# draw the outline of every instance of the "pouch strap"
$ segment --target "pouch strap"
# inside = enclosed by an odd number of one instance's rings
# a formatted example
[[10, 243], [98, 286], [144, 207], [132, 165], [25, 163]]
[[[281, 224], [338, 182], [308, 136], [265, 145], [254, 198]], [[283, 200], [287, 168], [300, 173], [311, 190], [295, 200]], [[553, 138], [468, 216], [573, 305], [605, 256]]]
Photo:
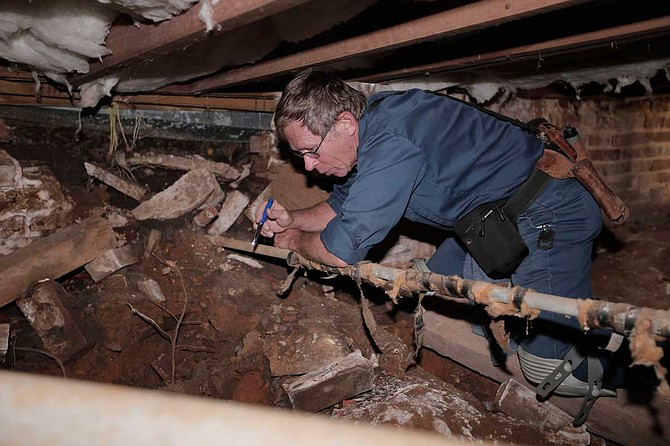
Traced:
[[528, 179], [520, 186], [515, 195], [506, 201], [502, 209], [508, 217], [513, 221], [522, 213], [526, 210], [535, 199], [544, 189], [551, 177], [535, 167]]

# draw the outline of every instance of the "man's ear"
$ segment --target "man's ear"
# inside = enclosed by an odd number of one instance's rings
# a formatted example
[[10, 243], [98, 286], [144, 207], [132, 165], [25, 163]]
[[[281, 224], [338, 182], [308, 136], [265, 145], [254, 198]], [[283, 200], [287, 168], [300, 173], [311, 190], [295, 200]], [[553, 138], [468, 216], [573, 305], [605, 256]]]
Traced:
[[339, 114], [337, 118], [338, 127], [338, 131], [346, 134], [350, 136], [355, 134], [358, 128], [358, 124], [357, 120], [353, 114], [347, 111], [344, 111]]

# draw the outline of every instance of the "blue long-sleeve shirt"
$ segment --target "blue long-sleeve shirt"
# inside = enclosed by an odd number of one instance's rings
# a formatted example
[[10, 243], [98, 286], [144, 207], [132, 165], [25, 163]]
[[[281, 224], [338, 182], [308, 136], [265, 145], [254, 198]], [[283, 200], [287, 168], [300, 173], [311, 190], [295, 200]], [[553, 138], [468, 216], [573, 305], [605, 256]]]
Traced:
[[359, 141], [356, 166], [345, 183], [336, 187], [327, 202], [337, 214], [321, 233], [321, 239], [328, 251], [350, 264], [363, 260], [370, 248], [381, 241], [402, 217], [440, 228], [451, 228], [460, 217], [479, 205], [512, 196], [520, 184], [526, 180], [543, 151], [543, 143], [536, 137], [510, 123], [498, 119], [475, 108], [444, 96], [420, 90], [410, 90], [405, 92], [386, 92], [371, 96], [367, 104], [373, 104], [359, 121]]

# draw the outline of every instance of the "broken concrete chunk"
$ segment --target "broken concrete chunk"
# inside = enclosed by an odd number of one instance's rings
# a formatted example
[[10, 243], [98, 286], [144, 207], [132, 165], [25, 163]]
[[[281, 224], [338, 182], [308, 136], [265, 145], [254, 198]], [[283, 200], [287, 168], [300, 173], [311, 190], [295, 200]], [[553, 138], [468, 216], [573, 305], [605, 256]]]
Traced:
[[345, 400], [372, 389], [374, 380], [374, 366], [373, 362], [363, 357], [360, 351], [355, 351], [340, 361], [291, 380], [283, 384], [283, 388], [287, 393], [294, 409], [312, 412], [317, 412]]
[[138, 282], [138, 287], [141, 292], [154, 302], [159, 303], [165, 302], [166, 298], [162, 292], [161, 288], [155, 280], [149, 278]]
[[18, 161], [12, 157], [4, 150], [0, 150], [0, 188], [18, 188], [21, 186], [22, 170]]
[[234, 223], [244, 210], [249, 203], [249, 199], [246, 195], [239, 191], [234, 191], [229, 193], [220, 210], [216, 221], [212, 225], [208, 231], [208, 234], [213, 235], [219, 235], [227, 231]]
[[109, 250], [99, 257], [85, 265], [85, 269], [96, 283], [102, 280], [116, 271], [120, 269], [133, 264], [139, 262], [139, 258], [134, 254], [130, 245], [126, 245], [119, 248]]
[[0, 362], [3, 362], [9, 347], [10, 324], [0, 324]]
[[495, 409], [511, 417], [521, 420], [538, 427], [548, 436], [552, 438], [554, 444], [565, 444], [585, 446], [590, 444], [591, 439], [585, 425], [578, 427], [572, 426], [572, 417], [548, 401], [544, 402], [538, 402], [535, 393], [514, 379], [509, 379], [501, 384], [496, 394], [494, 405]]
[[164, 220], [176, 218], [194, 210], [214, 194], [219, 194], [220, 186], [213, 174], [204, 169], [198, 169], [189, 172], [176, 181], [173, 185], [144, 202], [132, 210], [132, 214], [139, 220], [155, 219]]
[[59, 283], [49, 280], [38, 283], [34, 286], [29, 296], [17, 300], [17, 305], [30, 324], [35, 330], [42, 343], [44, 350], [64, 361], [72, 357], [86, 345], [86, 339], [77, 326], [62, 302], [67, 298], [67, 293]]
[[140, 202], [147, 194], [147, 189], [135, 183], [128, 181], [113, 174], [99, 167], [85, 161], [84, 165], [86, 170], [89, 175], [95, 178], [122, 193]]

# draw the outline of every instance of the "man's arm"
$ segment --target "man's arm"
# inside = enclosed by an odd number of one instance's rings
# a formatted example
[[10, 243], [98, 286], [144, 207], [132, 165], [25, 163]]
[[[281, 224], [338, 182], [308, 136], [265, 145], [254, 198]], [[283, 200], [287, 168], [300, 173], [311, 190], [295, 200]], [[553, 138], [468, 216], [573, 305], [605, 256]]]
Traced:
[[275, 246], [288, 249], [295, 251], [311, 260], [331, 266], [342, 267], [347, 266], [347, 263], [329, 252], [321, 241], [319, 232], [306, 232], [296, 229], [288, 229], [275, 235]]
[[325, 201], [310, 208], [302, 210], [297, 210], [292, 212], [294, 221], [290, 228], [298, 229], [307, 232], [319, 232], [323, 230], [332, 219], [336, 217], [336, 213]]

